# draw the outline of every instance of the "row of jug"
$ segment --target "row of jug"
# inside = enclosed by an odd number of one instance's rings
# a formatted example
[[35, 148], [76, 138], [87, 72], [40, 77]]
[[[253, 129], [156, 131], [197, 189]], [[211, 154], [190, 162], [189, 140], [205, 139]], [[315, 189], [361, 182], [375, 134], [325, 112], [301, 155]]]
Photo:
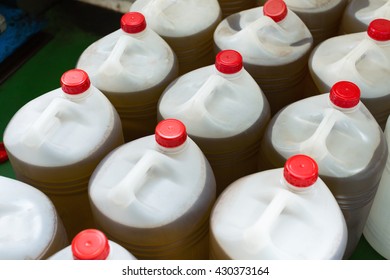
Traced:
[[[381, 90], [378, 96], [377, 90], [367, 85], [375, 77], [376, 88], [387, 88], [388, 79], [381, 79], [387, 71], [386, 64], [379, 65], [376, 61], [387, 55], [386, 35], [381, 34], [381, 45], [366, 44], [361, 46], [360, 42], [363, 38], [364, 32], [357, 36], [326, 41], [321, 47], [312, 53], [313, 38], [305, 23], [292, 11], [287, 8], [286, 2], [279, 0], [265, 2], [263, 7], [254, 8], [233, 14], [213, 27], [214, 55], [222, 50], [233, 49], [240, 52], [246, 69], [259, 85], [268, 99], [272, 116], [285, 106], [315, 92], [327, 92], [336, 80], [329, 77], [339, 77], [341, 73], [352, 73], [340, 80], [352, 80], [364, 89], [363, 101], [370, 109], [382, 127], [389, 111], [382, 99], [388, 95]], [[147, 27], [145, 18], [142, 13], [132, 12], [123, 16], [120, 29], [100, 39], [85, 50], [80, 57], [76, 67], [85, 70], [90, 76], [93, 84], [106, 94], [117, 110], [121, 118], [126, 142], [152, 133], [156, 124], [155, 117], [157, 100], [164, 90], [171, 85], [178, 76], [180, 68], [176, 54], [165, 41], [151, 29]], [[309, 54], [311, 54], [309, 68], [315, 84], [315, 89], [307, 88]], [[194, 66], [192, 70], [212, 64], [214, 59], [212, 57], [208, 61]], [[329, 61], [326, 50], [330, 49], [333, 56]], [[350, 51], [352, 40], [358, 50]], [[369, 29], [374, 29], [379, 26], [376, 21]], [[379, 40], [376, 35], [370, 35], [373, 40]], [[365, 65], [370, 64], [362, 70], [359, 65]], [[386, 32], [387, 28], [381, 28], [381, 32]], [[325, 67], [321, 61], [327, 61]], [[348, 53], [354, 51], [355, 55]], [[364, 61], [359, 61], [362, 56]], [[327, 83], [325, 88], [322, 83]]]
[[[6, 200], [2, 204], [8, 211], [6, 217], [0, 219], [5, 231], [1, 239], [0, 259], [96, 260], [135, 260], [136, 258], [129, 250], [135, 250], [137, 257], [149, 259], [210, 259], [229, 259], [341, 259], [344, 253], [347, 237], [345, 221], [335, 199], [322, 180], [318, 178], [318, 166], [314, 160], [304, 155], [297, 155], [290, 158], [282, 168], [262, 172], [241, 178], [231, 185], [218, 200], [204, 218], [207, 224], [200, 240], [190, 223], [195, 222], [191, 218], [198, 217], [197, 210], [202, 210], [200, 204], [206, 198], [203, 194], [210, 191], [203, 191], [199, 198], [201, 202], [196, 202], [187, 210], [185, 204], [191, 204], [192, 198], [187, 196], [183, 198], [181, 189], [194, 185], [187, 181], [183, 183], [173, 192], [158, 190], [159, 184], [152, 180], [158, 177], [162, 180], [174, 179], [175, 175], [164, 172], [143, 179], [150, 182], [138, 187], [135, 197], [123, 191], [123, 185], [114, 186], [111, 190], [118, 188], [125, 199], [134, 197], [127, 207], [119, 207], [118, 197], [113, 200], [101, 194], [108, 193], [103, 181], [115, 181], [111, 175], [118, 172], [113, 168], [126, 157], [131, 157], [131, 142], [107, 157], [102, 165], [95, 172], [96, 177], [91, 185], [91, 202], [104, 213], [97, 213], [96, 218], [101, 224], [102, 230], [88, 229], [79, 232], [68, 246], [65, 232], [52, 204], [42, 192], [26, 184], [10, 179], [0, 177], [2, 198]], [[194, 150], [186, 138], [180, 147], [164, 147], [166, 152], [171, 149], [168, 154], [160, 155], [185, 164], [193, 160], [180, 158], [176, 154], [188, 154], [185, 150]], [[182, 124], [171, 120], [169, 126], [162, 125], [158, 130], [170, 130], [164, 136], [181, 135], [181, 143], [183, 139]], [[146, 174], [135, 174], [149, 159], [149, 150], [129, 173], [133, 176], [141, 177]], [[152, 197], [160, 195], [169, 196], [173, 206], [168, 206], [156, 198], [148, 199], [147, 194]], [[167, 208], [179, 210], [184, 206], [184, 210], [170, 217]], [[161, 243], [172, 237], [179, 238], [170, 241], [170, 246], [160, 248]], [[155, 139], [166, 146], [172, 139], [160, 139], [161, 135]], [[135, 141], [139, 146], [141, 142], [151, 142], [149, 136]], [[167, 167], [155, 162], [151, 164], [160, 170]], [[184, 233], [193, 235], [192, 239], [180, 239]], [[180, 176], [183, 168], [179, 167], [175, 173]], [[211, 216], [210, 227], [210, 242], [208, 237], [209, 225], [209, 216]], [[107, 239], [109, 233], [117, 242]], [[152, 207], [148, 205], [152, 199], [155, 203]], [[186, 223], [188, 227], [181, 227], [180, 223]], [[179, 138], [175, 138], [174, 142], [178, 145]], [[123, 206], [124, 198], [119, 202]], [[178, 125], [179, 130], [172, 127]]]
[[[315, 119], [311, 120], [315, 123], [312, 127], [315, 131], [315, 141], [305, 141], [307, 142], [311, 142], [304, 146], [308, 149], [298, 150], [290, 150], [290, 152], [297, 152], [302, 151], [310, 153], [311, 150], [317, 151], [318, 150], [313, 148], [313, 143], [324, 143], [317, 140], [336, 142], [338, 141], [328, 140], [328, 138], [333, 138], [337, 140], [343, 139], [343, 135], [346, 135], [346, 140], [351, 137], [344, 133], [346, 127], [348, 132], [356, 133], [357, 128], [359, 134], [363, 135], [361, 141], [345, 141], [346, 145], [345, 147], [358, 151], [363, 150], [363, 155], [359, 154], [358, 158], [363, 160], [357, 160], [353, 157], [354, 153], [349, 153], [344, 151], [343, 147], [335, 147], [331, 146], [334, 156], [337, 152], [341, 153], [338, 155], [346, 164], [343, 169], [347, 174], [347, 176], [357, 170], [368, 170], [367, 174], [367, 179], [363, 180], [359, 177], [359, 182], [363, 182], [367, 181], [367, 184], [363, 185], [360, 193], [349, 193], [348, 189], [341, 190], [340, 192], [343, 193], [340, 197], [340, 206], [342, 206], [342, 199], [349, 198], [350, 200], [345, 203], [347, 212], [350, 211], [348, 205], [352, 206], [351, 209], [355, 209], [357, 213], [352, 214], [354, 220], [355, 219], [360, 220], [360, 224], [364, 223], [366, 215], [376, 191], [377, 183], [377, 179], [380, 175], [383, 168], [383, 159], [385, 154], [385, 149], [383, 146], [383, 135], [375, 121], [364, 106], [359, 103], [359, 94], [358, 89], [354, 84], [342, 82], [333, 88], [330, 96], [335, 108], [326, 110], [320, 109], [326, 107], [328, 103], [321, 100], [326, 100], [326, 97], [322, 96], [313, 97], [291, 105], [281, 112], [280, 115], [287, 114], [287, 120], [291, 121], [291, 124], [285, 121], [281, 123], [289, 128], [292, 128], [291, 132], [296, 132], [296, 134], [305, 137], [305, 133], [295, 131], [293, 127], [299, 127], [299, 124], [294, 125], [296, 118], [288, 115], [289, 107], [293, 108], [296, 106], [304, 106], [308, 110], [297, 110], [305, 115], [299, 119], [305, 120], [305, 116], [310, 119], [315, 115], [319, 116]], [[5, 142], [7, 147], [10, 146], [10, 156], [11, 162], [15, 162], [16, 154], [25, 156], [27, 155], [31, 155], [31, 151], [28, 151], [28, 147], [23, 147], [19, 144], [12, 147], [13, 141], [22, 139], [22, 142], [29, 145], [34, 148], [35, 156], [34, 160], [48, 160], [50, 163], [50, 153], [46, 154], [46, 159], [39, 156], [39, 151], [35, 148], [42, 148], [41, 151], [48, 152], [47, 147], [53, 146], [50, 140], [56, 139], [56, 136], [61, 135], [64, 137], [63, 132], [56, 135], [55, 130], [43, 129], [46, 127], [54, 127], [58, 129], [60, 124], [66, 124], [67, 116], [69, 119], [69, 114], [65, 114], [68, 112], [60, 112], [54, 110], [55, 114], [47, 114], [52, 111], [52, 110], [46, 110], [46, 113], [39, 117], [34, 116], [39, 120], [35, 122], [35, 126], [20, 129], [17, 125], [18, 130], [12, 131], [12, 124], [10, 136], [8, 133], [8, 129], [7, 127]], [[149, 164], [140, 164], [140, 170], [144, 172], [144, 177], [139, 178], [139, 177], [133, 175], [118, 184], [124, 186], [113, 193], [109, 197], [119, 205], [126, 205], [130, 202], [126, 200], [129, 196], [134, 198], [134, 195], [129, 195], [129, 191], [133, 191], [137, 190], [137, 185], [134, 190], [129, 190], [126, 186], [133, 181], [144, 183], [145, 177], [153, 166]], [[75, 70], [64, 74], [62, 81], [65, 91], [71, 92], [75, 95], [76, 92], [69, 89], [69, 82], [68, 78], [80, 88], [80, 77], [83, 85], [85, 81], [85, 72], [79, 70]], [[65, 98], [62, 108], [73, 108], [75, 112], [82, 107], [82, 103], [87, 104], [86, 101], [90, 95], [76, 97], [71, 95], [73, 99], [78, 101], [74, 104], [71, 103]], [[282, 147], [284, 142], [288, 149], [292, 147], [290, 139], [295, 139], [294, 134], [290, 133], [290, 135], [283, 138], [283, 134], [279, 134], [276, 138], [282, 144], [278, 145]], [[25, 175], [23, 169], [23, 163], [25, 159], [24, 159], [12, 165], [21, 168], [19, 174]], [[338, 174], [341, 178], [335, 178], [339, 181], [338, 184], [347, 182], [344, 180], [345, 174], [339, 171]], [[328, 166], [327, 167], [332, 169], [344, 167], [336, 166], [338, 164], [328, 160]], [[326, 149], [321, 148], [322, 153], [312, 154], [316, 157], [322, 158], [321, 154], [326, 156], [327, 154]], [[359, 237], [360, 226], [357, 229], [352, 227], [351, 235], [355, 234]], [[374, 168], [371, 168], [369, 162], [372, 162], [371, 157], [375, 157], [373, 161], [375, 161]], [[351, 162], [357, 164], [356, 168], [351, 169], [349, 165]], [[55, 161], [59, 160], [61, 151], [57, 151]], [[30, 139], [24, 135], [23, 130], [28, 131], [27, 136], [35, 136]], [[72, 146], [69, 146], [67, 151], [70, 156], [71, 154]], [[290, 131], [285, 128], [280, 130], [286, 132], [286, 136]], [[336, 130], [340, 130], [339, 125], [341, 123], [343, 123], [342, 132]], [[355, 243], [354, 238], [350, 238], [351, 245]], [[20, 118], [20, 123], [23, 119], [20, 115], [15, 118], [16, 119]], [[114, 170], [120, 170], [120, 166], [116, 166]], [[51, 168], [51, 176], [56, 176]], [[59, 188], [52, 185], [51, 188], [58, 190]], [[51, 166], [47, 166], [45, 171], [50, 170]], [[309, 110], [310, 106], [314, 106], [313, 111]], [[272, 128], [277, 130], [277, 125], [273, 125]], [[8, 144], [9, 136], [11, 139], [11, 145]], [[47, 133], [47, 135], [41, 135], [36, 133]], [[149, 160], [154, 158], [153, 153], [152, 153]], [[25, 170], [29, 170], [32, 166], [28, 166]], [[375, 154], [383, 155], [376, 158]], [[34, 114], [28, 114], [31, 119]], [[13, 139], [11, 138], [16, 135], [20, 136]], [[83, 155], [79, 150], [77, 155]], [[89, 92], [91, 87], [88, 87], [86, 91]], [[310, 130], [306, 135], [311, 136]], [[82, 135], [81, 139], [85, 140], [85, 136]], [[316, 103], [320, 103], [320, 107], [317, 107]], [[74, 122], [78, 123], [77, 119], [73, 119]], [[39, 127], [34, 127], [38, 124], [42, 125]], [[327, 137], [330, 132], [332, 137]], [[85, 121], [81, 118], [81, 124]], [[345, 109], [347, 110], [338, 110], [338, 108]], [[127, 161], [121, 160], [122, 164]], [[63, 106], [69, 102], [67, 107]], [[356, 184], [356, 182], [352, 182], [351, 185]], [[70, 177], [71, 172], [66, 176]], [[374, 144], [378, 143], [378, 148]], [[352, 181], [354, 176], [350, 176]], [[75, 205], [74, 200], [71, 205]], [[70, 88], [74, 89], [73, 84]], [[267, 157], [261, 157], [261, 160], [265, 158]], [[356, 190], [356, 187], [350, 187]], [[103, 122], [98, 119], [99, 123]], [[21, 146], [23, 148], [18, 151]], [[268, 147], [265, 151], [269, 151]], [[42, 137], [37, 137], [38, 134]], [[15, 152], [12, 154], [12, 149]], [[352, 155], [352, 160], [349, 159]], [[38, 139], [42, 142], [36, 141]], [[353, 248], [354, 244], [350, 246]], [[290, 109], [295, 112], [296, 110]], [[36, 165], [42, 164], [41, 162]], [[122, 194], [128, 194], [127, 196]], [[196, 176], [197, 178], [201, 176]]]

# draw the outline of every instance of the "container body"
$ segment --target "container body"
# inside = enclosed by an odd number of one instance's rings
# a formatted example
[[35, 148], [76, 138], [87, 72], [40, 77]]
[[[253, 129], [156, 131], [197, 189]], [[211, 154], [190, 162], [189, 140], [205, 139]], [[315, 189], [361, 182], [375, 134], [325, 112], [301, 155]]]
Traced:
[[178, 58], [179, 66], [179, 73], [183, 74], [203, 66], [213, 63], [214, 59], [212, 39], [213, 33], [222, 16], [221, 10], [217, 0], [203, 0], [199, 1], [187, 0], [180, 1], [164, 0], [139, 0], [131, 5], [130, 10], [140, 12], [144, 14], [149, 26], [169, 44]]
[[323, 181], [319, 180], [308, 190], [303, 191], [302, 193], [293, 191], [282, 182], [283, 168], [278, 168], [248, 175], [232, 183], [222, 194], [218, 199], [212, 211], [210, 227], [211, 234], [210, 253], [210, 259], [217, 259], [261, 260], [270, 259], [275, 260], [308, 259], [342, 259], [347, 241], [347, 231], [344, 218], [335, 199]]
[[386, 0], [353, 0], [347, 5], [344, 11], [341, 22], [339, 32], [340, 35], [354, 33], [362, 32], [366, 31], [370, 22], [375, 19], [379, 18], [383, 18], [390, 19], [390, 1]]
[[20, 181], [0, 176], [0, 202], [2, 209], [2, 214], [0, 218], [1, 235], [0, 240], [0, 259], [5, 260], [32, 260], [45, 259], [57, 251], [61, 250], [69, 244], [67, 235], [61, 219], [58, 215], [53, 204], [45, 194], [33, 187]]
[[278, 22], [273, 21], [270, 17], [263, 15], [263, 7], [258, 7], [233, 14], [226, 18], [219, 24], [214, 33], [214, 43], [215, 53], [225, 49], [234, 49], [241, 53], [244, 63], [245, 68], [256, 81], [263, 91], [270, 104], [272, 114], [275, 114], [286, 105], [303, 97], [303, 90], [304, 80], [308, 73], [307, 64], [310, 52], [313, 45], [313, 38], [308, 29], [300, 18], [293, 11], [288, 10], [287, 15], [282, 21]]
[[[379, 186], [363, 232], [364, 236], [371, 246], [380, 254], [387, 259], [390, 259], [390, 229], [389, 220], [390, 182], [390, 155], [388, 154], [386, 166], [383, 172]], [[388, 119], [385, 131], [385, 136], [387, 141], [388, 149], [390, 151], [390, 122]]]
[[383, 130], [390, 112], [390, 93], [389, 89], [390, 83], [388, 76], [390, 72], [390, 65], [388, 62], [390, 58], [390, 43], [387, 41], [381, 42], [375, 41], [368, 37], [366, 32], [360, 32], [351, 34], [342, 35], [331, 38], [320, 44], [312, 53], [309, 62], [309, 70], [314, 82], [321, 93], [329, 92], [332, 85], [341, 80], [345, 80], [350, 81], [358, 85], [361, 91], [361, 100], [366, 106], [378, 122]]
[[103, 92], [116, 109], [121, 119], [124, 137], [126, 142], [155, 133], [154, 129], [157, 124], [156, 119], [157, 101], [165, 88], [178, 74], [178, 63], [175, 55], [169, 45], [149, 27], [139, 33], [129, 34], [120, 29], [103, 37], [86, 48], [79, 58], [77, 66], [88, 73], [93, 85]]
[[92, 210], [97, 224], [108, 237], [125, 248], [139, 259], [208, 259], [208, 247], [209, 215], [216, 196], [214, 175], [205, 157], [193, 141], [189, 138], [178, 151], [168, 152], [160, 149], [156, 143], [153, 135], [126, 143], [109, 154], [99, 165], [90, 181], [89, 192]]
[[33, 186], [45, 193], [53, 202], [62, 220], [70, 238], [80, 231], [86, 228], [94, 227], [94, 223], [88, 200], [88, 182], [93, 171], [104, 156], [119, 145], [124, 143], [120, 119], [116, 111], [103, 94], [92, 86], [91, 94], [84, 99], [76, 102], [65, 98], [62, 91], [58, 89], [42, 95], [23, 106], [12, 118], [5, 131], [4, 140], [11, 164], [17, 179]]
[[262, 140], [259, 159], [259, 166], [260, 170], [282, 166], [288, 157], [295, 153], [304, 153], [314, 158], [319, 166], [319, 175], [334, 195], [344, 215], [348, 229], [348, 242], [344, 258], [349, 258], [354, 251], [361, 237], [364, 226], [374, 199], [385, 164], [387, 152], [386, 142], [382, 131], [373, 117], [361, 102], [353, 112], [343, 112], [329, 105], [329, 94], [323, 94], [298, 101], [288, 106], [272, 119]]
[[257, 170], [257, 159], [260, 140], [270, 117], [270, 111], [268, 102], [262, 91], [254, 80], [245, 69], [231, 76], [220, 74], [213, 64], [193, 71], [179, 77], [166, 89], [160, 99], [158, 107], [158, 119], [176, 118], [180, 120], [187, 126], [187, 132], [200, 148], [208, 160], [213, 170], [217, 184], [217, 194], [221, 193], [225, 187], [238, 178], [252, 173]]

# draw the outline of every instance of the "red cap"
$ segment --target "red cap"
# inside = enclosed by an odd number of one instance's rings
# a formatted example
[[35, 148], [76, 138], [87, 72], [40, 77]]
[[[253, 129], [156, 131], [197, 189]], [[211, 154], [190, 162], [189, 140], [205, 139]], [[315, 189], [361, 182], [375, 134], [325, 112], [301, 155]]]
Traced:
[[374, 40], [379, 41], [385, 41], [390, 40], [390, 20], [384, 19], [380, 18], [382, 19], [376, 19], [370, 22], [367, 31], [368, 36]]
[[264, 4], [263, 9], [263, 14], [271, 18], [276, 22], [278, 22], [282, 20], [287, 16], [287, 12], [288, 12], [287, 6], [283, 0], [269, 0]]
[[346, 109], [355, 107], [359, 102], [360, 100], [360, 91], [359, 87], [355, 84], [351, 82], [347, 81], [339, 81], [332, 86], [329, 97], [332, 103], [337, 106], [341, 108], [345, 108]]
[[68, 71], [63, 74], [60, 81], [62, 89], [64, 92], [71, 95], [75, 95], [80, 94], [84, 92], [89, 89], [91, 83], [88, 74], [84, 71], [80, 69], [73, 69]]
[[315, 160], [310, 157], [305, 155], [300, 154], [290, 157], [286, 162], [284, 168], [284, 176], [287, 182], [296, 187], [308, 187], [312, 185], [317, 181], [318, 175], [318, 166]]
[[128, 12], [123, 15], [121, 19], [121, 28], [124, 32], [132, 34], [142, 32], [146, 27], [146, 21], [144, 15], [138, 12]]
[[104, 260], [108, 257], [110, 250], [109, 243], [107, 238], [104, 233], [98, 230], [94, 229], [86, 229], [77, 234], [72, 241], [71, 247], [73, 255], [76, 260]]
[[2, 163], [8, 160], [8, 156], [4, 145], [3, 142], [0, 142], [0, 163]]
[[242, 69], [243, 65], [243, 61], [242, 57], [240, 53], [234, 50], [223, 50], [218, 53], [216, 57], [215, 66], [219, 72], [226, 74], [233, 74], [238, 72]]
[[157, 124], [155, 131], [155, 138], [157, 143], [162, 146], [168, 148], [172, 148], [177, 147], [181, 145], [186, 141], [187, 137], [186, 128], [184, 124], [180, 121], [176, 119], [169, 119], [161, 121]]

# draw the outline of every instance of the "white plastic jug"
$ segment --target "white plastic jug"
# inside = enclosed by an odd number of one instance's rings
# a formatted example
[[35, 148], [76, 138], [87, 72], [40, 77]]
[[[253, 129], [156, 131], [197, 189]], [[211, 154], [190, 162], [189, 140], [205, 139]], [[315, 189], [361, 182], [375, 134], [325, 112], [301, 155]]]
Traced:
[[242, 54], [245, 68], [256, 81], [264, 92], [270, 104], [272, 114], [277, 113], [281, 108], [302, 97], [304, 77], [308, 74], [307, 63], [313, 43], [310, 31], [296, 14], [287, 8], [286, 4], [280, 0], [266, 2], [265, 6], [242, 11], [225, 18], [217, 27], [214, 34], [215, 52], [232, 48]]
[[213, 63], [213, 33], [222, 16], [218, 0], [136, 0], [130, 8], [130, 11], [135, 11], [140, 12], [145, 15], [148, 25], [163, 38], [170, 45], [177, 56], [179, 63], [179, 73], [183, 74], [192, 70]]
[[347, 5], [344, 11], [340, 25], [339, 34], [347, 34], [352, 33], [363, 32], [367, 30], [369, 23], [375, 19], [381, 18], [390, 19], [390, 0], [353, 0]]
[[[365, 238], [374, 249], [386, 259], [390, 259], [390, 207], [390, 152], [388, 152], [387, 159], [386, 168], [385, 168], [372, 206], [363, 232]], [[385, 135], [388, 147], [388, 151], [390, 151], [390, 118], [389, 116], [385, 130]]]
[[269, 105], [267, 100], [259, 86], [246, 70], [242, 66], [242, 56], [234, 50], [223, 50], [216, 57], [215, 64], [200, 68], [181, 76], [173, 82], [161, 96], [158, 107], [158, 119], [164, 119], [175, 118], [181, 120], [186, 126], [188, 133], [201, 149], [210, 163], [217, 181], [217, 195], [229, 184], [240, 177], [257, 171], [257, 155], [259, 147], [259, 143], [270, 117]]
[[4, 143], [8, 153], [9, 159], [17, 179], [38, 188], [52, 200], [64, 224], [70, 239], [81, 230], [94, 226], [87, 193], [89, 179], [93, 171], [105, 155], [119, 145], [124, 143], [121, 124], [118, 114], [110, 102], [97, 88], [90, 84], [87, 73], [79, 69], [73, 69], [64, 73], [61, 78], [61, 87], [44, 94], [29, 102], [17, 111], [7, 126], [4, 136]]
[[124, 14], [121, 18], [121, 28], [103, 37], [86, 48], [79, 58], [77, 68], [83, 69], [89, 74], [92, 84], [104, 93], [115, 107], [119, 114], [121, 119], [125, 141], [129, 141], [152, 134], [157, 124], [156, 115], [157, 102], [161, 94], [166, 87], [178, 74], [178, 63], [175, 55], [169, 45], [156, 33], [148, 26], [142, 13], [130, 12]]
[[66, 247], [69, 243], [63, 224], [57, 213], [53, 204], [47, 196], [37, 189], [29, 185], [14, 179], [0, 176], [0, 260], [26, 260], [45, 259], [57, 251]]
[[332, 85], [340, 80], [348, 80], [358, 85], [361, 91], [361, 100], [373, 115], [380, 125], [384, 130], [387, 118], [390, 114], [390, 21], [385, 19], [377, 19], [371, 22], [366, 32], [362, 32], [337, 36], [329, 39], [320, 44], [312, 53], [309, 62], [309, 69], [314, 82], [321, 93], [329, 92]]
[[125, 144], [115, 150], [104, 159], [95, 171], [89, 185], [89, 194], [94, 217], [101, 228], [111, 239], [120, 244], [135, 255], [139, 259], [208, 259], [208, 244], [209, 216], [216, 196], [214, 175], [209, 164], [201, 151], [197, 146], [187, 135], [185, 127], [180, 121], [173, 119], [161, 121], [157, 126], [155, 134], [138, 139]]
[[86, 229], [77, 234], [73, 239], [71, 245], [57, 252], [48, 258], [51, 260], [136, 260], [136, 258], [128, 251], [124, 248], [118, 244], [108, 239], [104, 233], [99, 230], [95, 229]]
[[[284, 0], [288, 7], [290, 9], [298, 15], [308, 28], [313, 36], [314, 46], [327, 39], [337, 35], [344, 10], [349, 0]], [[260, 0], [259, 3], [264, 4], [267, 0]], [[268, 0], [273, 2], [275, 0]]]
[[218, 2], [221, 8], [222, 14], [222, 18], [225, 18], [230, 15], [245, 10], [253, 8], [257, 6], [258, 6], [257, 0], [218, 0]]
[[312, 157], [319, 164], [319, 174], [336, 198], [344, 214], [348, 229], [348, 242], [344, 258], [349, 258], [354, 251], [359, 241], [366, 221], [386, 163], [387, 151], [386, 141], [383, 132], [373, 117], [363, 103], [359, 101], [360, 91], [356, 85], [347, 81], [340, 81], [334, 85], [329, 93], [311, 97], [295, 102], [279, 112], [271, 121], [262, 140], [259, 162], [260, 170], [264, 170], [282, 166], [286, 159], [295, 154], [302, 153]]
[[284, 167], [251, 174], [236, 181], [227, 188], [218, 199], [212, 211], [210, 227], [211, 235], [211, 248], [210, 257], [214, 259], [248, 259], [257, 260], [272, 259], [277, 260], [302, 259], [342, 259], [345, 250], [347, 239], [347, 229], [343, 215], [334, 197], [325, 184], [318, 176], [318, 166], [313, 159], [305, 155], [294, 155], [287, 160]]

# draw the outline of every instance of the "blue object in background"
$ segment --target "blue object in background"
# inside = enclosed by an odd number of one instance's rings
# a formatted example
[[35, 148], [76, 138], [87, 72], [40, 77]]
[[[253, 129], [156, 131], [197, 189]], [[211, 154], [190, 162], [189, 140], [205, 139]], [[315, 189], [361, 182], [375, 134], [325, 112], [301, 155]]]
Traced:
[[46, 23], [42, 20], [34, 19], [21, 9], [0, 4], [0, 14], [5, 18], [6, 22], [6, 30], [0, 34], [0, 63], [6, 59], [9, 56], [19, 47], [24, 43], [33, 35], [37, 33], [42, 30]]

